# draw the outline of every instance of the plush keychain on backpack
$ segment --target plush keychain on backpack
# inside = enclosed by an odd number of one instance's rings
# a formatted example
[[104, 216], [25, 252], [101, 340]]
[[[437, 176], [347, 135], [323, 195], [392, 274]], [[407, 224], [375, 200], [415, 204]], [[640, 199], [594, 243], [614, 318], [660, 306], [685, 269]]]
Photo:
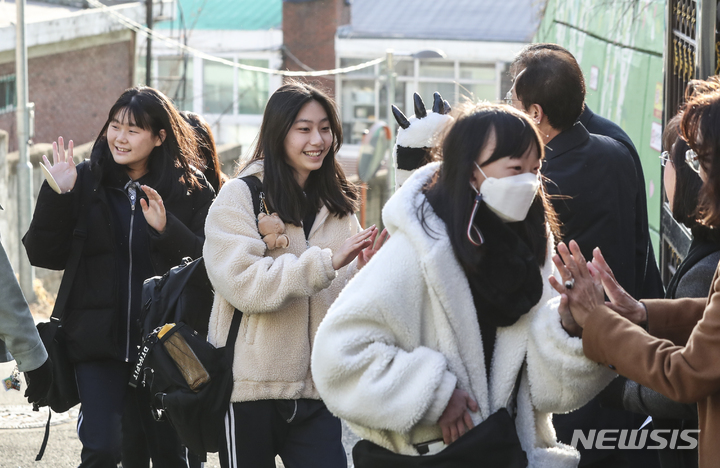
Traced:
[[396, 106], [392, 106], [393, 114], [400, 128], [398, 131], [393, 156], [396, 166], [396, 190], [411, 176], [413, 172], [431, 161], [431, 150], [436, 144], [438, 135], [448, 122], [454, 120], [449, 114], [451, 108], [448, 102], [442, 98], [439, 93], [435, 91], [432, 111], [428, 112], [421, 97], [414, 92], [414, 108], [415, 114], [408, 119]]
[[289, 244], [289, 239], [285, 233], [285, 225], [277, 213], [272, 213], [270, 216], [262, 212], [258, 214], [258, 228], [259, 232], [267, 246], [268, 250], [272, 250], [276, 248], [286, 248]]

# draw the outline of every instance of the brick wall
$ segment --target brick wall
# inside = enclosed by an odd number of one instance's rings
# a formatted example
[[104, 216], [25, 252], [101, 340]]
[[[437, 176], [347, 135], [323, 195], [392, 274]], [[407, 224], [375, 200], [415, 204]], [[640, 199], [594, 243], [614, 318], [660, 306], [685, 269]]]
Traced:
[[[59, 136], [74, 140], [78, 145], [95, 139], [106, 119], [108, 111], [123, 91], [132, 85], [133, 80], [134, 50], [132, 41], [119, 42], [33, 58], [28, 61], [29, 77], [29, 100], [35, 103], [35, 133], [34, 142], [51, 142]], [[0, 114], [0, 128], [9, 132], [9, 152], [17, 151], [16, 124], [15, 112]], [[0, 75], [15, 73], [15, 63], [0, 64]]]
[[[335, 37], [338, 26], [350, 23], [350, 7], [345, 0], [314, 0], [300, 3], [283, 2], [283, 35], [285, 47], [303, 63], [316, 70], [325, 70], [335, 68]], [[334, 77], [318, 77], [308, 81], [322, 86], [334, 96], [335, 81]], [[284, 67], [289, 70], [298, 71], [303, 70], [297, 64], [286, 55], [284, 59]]]

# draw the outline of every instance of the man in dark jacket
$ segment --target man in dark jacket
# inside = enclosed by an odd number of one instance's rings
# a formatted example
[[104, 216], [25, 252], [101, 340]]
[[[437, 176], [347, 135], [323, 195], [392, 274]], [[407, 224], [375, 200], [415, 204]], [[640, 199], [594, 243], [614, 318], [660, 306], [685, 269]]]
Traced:
[[[582, 123], [589, 133], [606, 136], [618, 141], [627, 148], [633, 160], [637, 179], [637, 191], [635, 228], [636, 240], [635, 246], [636, 250], [635, 259], [636, 289], [633, 294], [636, 299], [645, 298], [664, 298], [664, 289], [660, 273], [656, 262], [652, 244], [649, 233], [646, 190], [642, 164], [636, 149], [629, 136], [619, 125], [608, 119], [596, 114], [585, 104], [578, 120]], [[545, 43], [538, 43], [529, 45], [518, 54], [511, 65], [510, 72], [513, 77], [525, 68], [523, 64], [525, 59], [531, 56], [533, 52], [541, 50], [551, 50], [566, 54], [575, 61], [574, 57], [568, 50], [557, 44]]]
[[664, 289], [649, 233], [645, 182], [642, 165], [636, 149], [628, 135], [616, 124], [610, 120], [594, 113], [586, 104], [579, 120], [591, 134], [595, 134], [607, 136], [623, 144], [628, 150], [633, 158], [638, 184], [636, 220], [636, 283], [639, 287], [636, 291], [635, 298], [664, 298]]
[[[592, 258], [592, 249], [600, 247], [620, 284], [635, 297], [643, 297], [647, 277], [648, 264], [658, 270], [650, 251], [643, 179], [639, 159], [635, 160], [626, 146], [613, 138], [590, 133], [579, 120], [584, 107], [585, 88], [582, 71], [572, 55], [564, 49], [533, 44], [518, 55], [511, 69], [515, 82], [510, 94], [513, 106], [528, 113], [538, 125], [546, 145], [546, 155], [541, 173], [549, 179], [547, 189], [562, 224], [562, 234], [565, 241], [576, 240], [586, 258]], [[637, 429], [642, 421], [629, 412], [601, 408], [595, 398], [588, 405], [569, 415], [555, 416], [554, 423], [560, 440], [569, 444], [576, 428], [587, 434], [590, 429]], [[657, 466], [657, 456], [650, 452], [641, 462], [631, 457], [629, 450], [585, 450], [581, 445], [581, 467], [592, 467], [653, 466]], [[606, 130], [614, 130], [596, 116], [588, 114], [587, 121]], [[619, 138], [625, 133], [614, 132]]]

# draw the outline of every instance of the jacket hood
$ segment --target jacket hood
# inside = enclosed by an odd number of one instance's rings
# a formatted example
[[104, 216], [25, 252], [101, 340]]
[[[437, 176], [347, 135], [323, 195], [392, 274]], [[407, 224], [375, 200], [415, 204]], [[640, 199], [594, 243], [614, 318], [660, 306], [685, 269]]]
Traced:
[[[424, 166], [416, 171], [388, 201], [382, 211], [383, 222], [391, 235], [403, 231], [420, 252], [426, 251], [433, 244], [441, 240], [449, 242], [444, 222], [436, 215], [427, 201], [422, 189], [431, 179], [441, 166], [441, 162], [434, 162]], [[425, 215], [425, 226], [423, 226], [418, 214], [423, 203], [427, 204], [423, 208]]]

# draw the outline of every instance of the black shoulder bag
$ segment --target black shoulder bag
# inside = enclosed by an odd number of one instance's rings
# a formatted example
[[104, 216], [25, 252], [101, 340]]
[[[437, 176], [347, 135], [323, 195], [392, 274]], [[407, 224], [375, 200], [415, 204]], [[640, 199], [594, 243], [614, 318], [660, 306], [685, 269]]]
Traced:
[[42, 445], [35, 461], [41, 461], [48, 441], [52, 411], [57, 413], [65, 412], [80, 403], [76, 380], [74, 364], [69, 359], [65, 342], [65, 333], [62, 326], [62, 320], [68, 301], [73, 281], [76, 275], [87, 234], [87, 222], [85, 208], [81, 206], [78, 215], [78, 219], [73, 234], [73, 238], [69, 256], [55, 303], [49, 322], [41, 322], [37, 324], [37, 329], [52, 364], [53, 381], [46, 396], [33, 406], [33, 411], [45, 406], [50, 407]]
[[[355, 468], [525, 468], [528, 464], [527, 457], [520, 444], [515, 425], [515, 418], [517, 403], [517, 394], [524, 365], [520, 369], [512, 391], [505, 408], [501, 408], [440, 452], [428, 455], [422, 455], [422, 444], [416, 446], [419, 454], [415, 456], [399, 454], [366, 440], [359, 441], [354, 447], [352, 453]], [[507, 407], [511, 408], [513, 415], [509, 412]]]

